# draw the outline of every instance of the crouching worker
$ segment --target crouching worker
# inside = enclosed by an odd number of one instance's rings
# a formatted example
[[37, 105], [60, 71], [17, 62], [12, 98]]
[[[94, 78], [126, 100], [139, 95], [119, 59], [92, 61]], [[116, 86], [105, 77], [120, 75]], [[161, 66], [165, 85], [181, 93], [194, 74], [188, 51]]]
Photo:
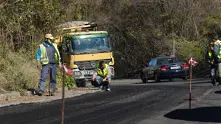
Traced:
[[92, 81], [96, 81], [100, 87], [101, 90], [111, 91], [110, 89], [111, 73], [110, 69], [108, 65], [103, 62], [105, 61], [100, 61], [96, 68], [96, 72], [94, 74], [92, 78]]

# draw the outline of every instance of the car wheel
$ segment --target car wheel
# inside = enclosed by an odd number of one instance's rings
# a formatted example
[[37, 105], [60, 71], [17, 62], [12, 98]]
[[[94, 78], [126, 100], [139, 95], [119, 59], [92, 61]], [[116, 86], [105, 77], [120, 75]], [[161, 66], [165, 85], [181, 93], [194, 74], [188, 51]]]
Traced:
[[159, 77], [157, 73], [156, 74], [155, 72], [154, 77], [155, 82], [160, 82], [160, 81]]
[[184, 80], [187, 80], [188, 78], [188, 76], [186, 76], [181, 78]]
[[173, 81], [173, 79], [171, 78], [169, 78], [169, 81]]
[[147, 80], [144, 74], [145, 73], [142, 73], [141, 78], [141, 79], [143, 83], [147, 83]]

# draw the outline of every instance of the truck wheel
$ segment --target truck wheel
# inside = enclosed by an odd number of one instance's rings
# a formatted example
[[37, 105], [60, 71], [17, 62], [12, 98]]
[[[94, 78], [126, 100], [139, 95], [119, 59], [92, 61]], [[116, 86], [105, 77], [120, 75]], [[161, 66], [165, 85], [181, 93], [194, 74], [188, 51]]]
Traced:
[[86, 87], [86, 81], [85, 80], [81, 82], [81, 87]]
[[80, 82], [78, 81], [76, 81], [76, 86], [79, 87], [80, 87]]
[[76, 86], [79, 87], [86, 87], [86, 80], [76, 80]]

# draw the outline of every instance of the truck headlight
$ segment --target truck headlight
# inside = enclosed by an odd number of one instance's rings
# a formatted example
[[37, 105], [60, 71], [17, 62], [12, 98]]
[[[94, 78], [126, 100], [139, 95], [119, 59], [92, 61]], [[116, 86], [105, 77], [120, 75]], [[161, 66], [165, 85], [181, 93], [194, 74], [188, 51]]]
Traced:
[[79, 77], [83, 74], [79, 71], [74, 71], [74, 75], [77, 77]]

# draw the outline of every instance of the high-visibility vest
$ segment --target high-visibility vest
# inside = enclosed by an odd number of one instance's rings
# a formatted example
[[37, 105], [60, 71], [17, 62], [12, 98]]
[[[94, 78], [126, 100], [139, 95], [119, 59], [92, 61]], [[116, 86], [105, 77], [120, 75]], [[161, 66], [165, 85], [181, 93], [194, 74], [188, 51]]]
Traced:
[[212, 55], [212, 52], [210, 51], [209, 50], [208, 55], [211, 59]]
[[105, 69], [104, 67], [103, 72], [97, 65], [97, 75], [101, 76], [102, 77], [106, 77], [108, 74], [108, 66], [109, 65], [105, 64]]
[[[47, 51], [45, 46], [42, 44], [40, 44], [41, 55], [40, 56], [40, 62], [44, 65], [49, 63], [49, 59], [47, 55]], [[55, 54], [55, 58], [58, 64], [60, 60], [60, 55], [56, 44], [54, 43], [51, 44], [54, 46], [54, 47], [56, 51]]]
[[207, 58], [211, 61], [214, 61], [214, 57], [211, 51], [208, 52], [208, 57], [210, 58]]
[[221, 59], [221, 48], [218, 55], [218, 59]]

